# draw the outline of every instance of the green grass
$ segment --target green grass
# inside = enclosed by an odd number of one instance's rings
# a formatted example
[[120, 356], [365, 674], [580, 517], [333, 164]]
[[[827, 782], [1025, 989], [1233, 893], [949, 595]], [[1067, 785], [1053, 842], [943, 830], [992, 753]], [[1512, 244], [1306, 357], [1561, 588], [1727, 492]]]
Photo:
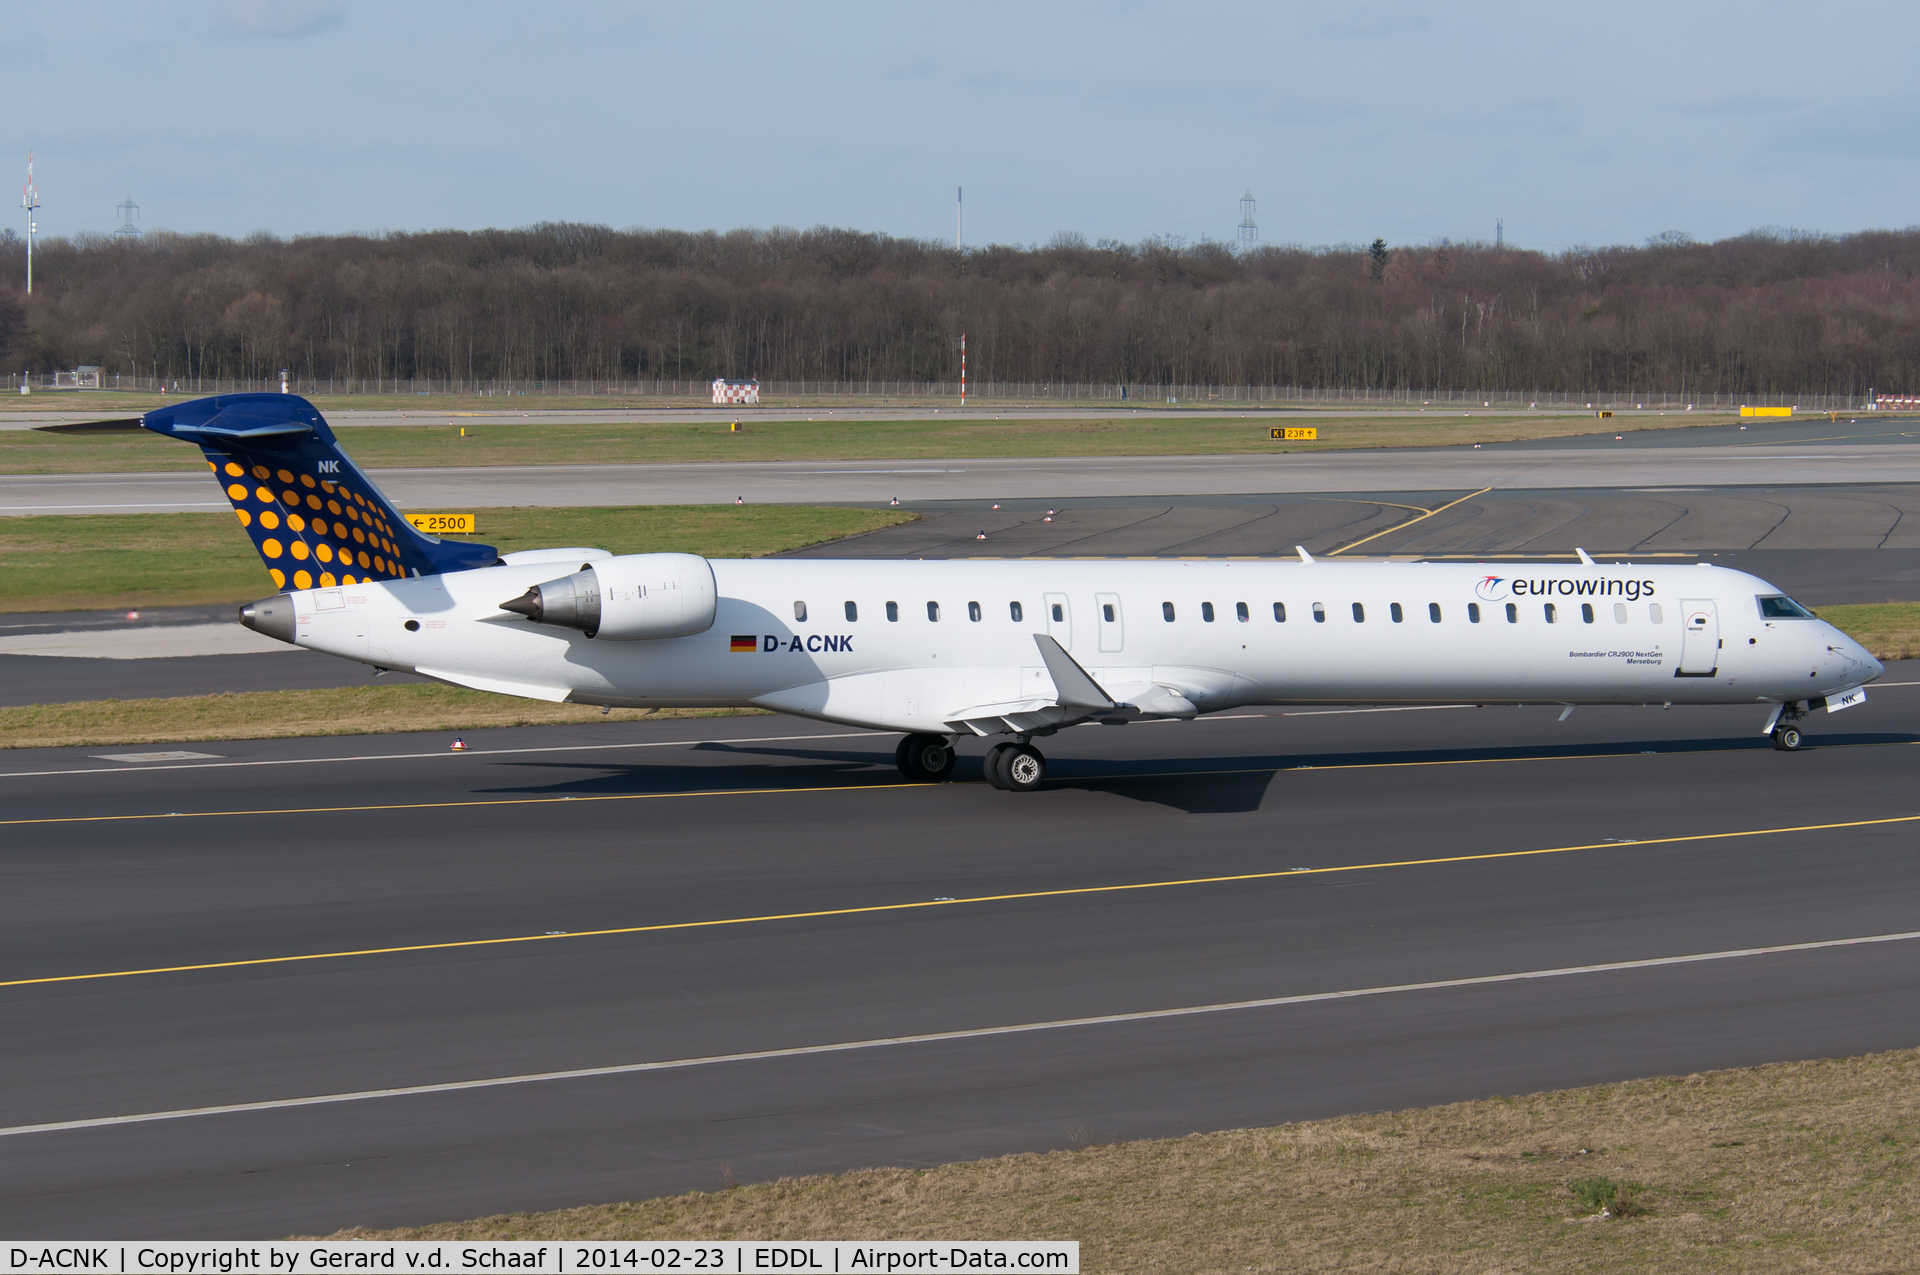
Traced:
[[[850, 420], [825, 415], [812, 421], [772, 421], [742, 412], [743, 432], [732, 433], [724, 420], [690, 423], [496, 424], [488, 422], [342, 428], [341, 443], [359, 464], [372, 468], [745, 461], [1252, 454], [1516, 441], [1592, 433], [1591, 417], [1436, 413], [1429, 416], [1321, 419], [1317, 442], [1273, 443], [1270, 420], [1229, 416], [1131, 417], [1072, 420], [993, 419], [985, 409], [969, 409], [966, 417], [891, 421]], [[28, 431], [0, 431], [0, 474], [189, 471], [205, 465], [197, 449], [152, 434], [62, 435]], [[1723, 424], [1726, 418], [1694, 414], [1635, 420], [1636, 429]]]
[[[264, 566], [231, 514], [155, 514], [0, 517], [0, 612], [130, 608], [249, 600], [275, 590]], [[903, 512], [799, 506], [648, 506], [621, 508], [510, 508], [473, 510], [480, 532], [472, 538], [507, 552], [540, 547], [601, 547], [616, 553], [678, 551], [719, 558], [762, 556], [912, 520]]]
[[1828, 606], [1817, 609], [1820, 616], [1851, 636], [1879, 660], [1920, 658], [1920, 602], [1888, 602], [1876, 604]]
[[231, 693], [158, 699], [107, 700], [0, 708], [0, 748], [48, 748], [464, 730], [550, 724], [615, 724], [650, 719], [754, 715], [759, 709], [615, 709], [605, 714], [597, 707], [516, 698], [450, 686], [385, 683], [322, 689]]

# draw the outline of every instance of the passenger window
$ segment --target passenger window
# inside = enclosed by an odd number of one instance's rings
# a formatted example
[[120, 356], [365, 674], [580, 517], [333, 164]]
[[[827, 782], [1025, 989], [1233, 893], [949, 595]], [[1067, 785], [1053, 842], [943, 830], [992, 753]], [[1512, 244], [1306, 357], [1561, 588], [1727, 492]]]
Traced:
[[1511, 624], [1517, 623], [1517, 603], [1508, 602], [1505, 607], [1507, 621]]
[[1212, 623], [1215, 619], [1213, 603], [1209, 602], [1203, 602], [1201, 606], [1201, 610], [1203, 622]]
[[793, 611], [795, 622], [805, 622], [807, 618], [807, 611], [806, 604], [802, 601], [795, 601], [793, 605]]
[[1430, 622], [1437, 624], [1442, 621], [1442, 612], [1440, 604], [1436, 603], [1429, 603], [1429, 614]]
[[1244, 623], [1250, 621], [1250, 613], [1248, 605], [1244, 602], [1236, 603], [1236, 616], [1239, 621]]
[[1365, 619], [1364, 606], [1360, 603], [1356, 602], [1351, 605], [1352, 615], [1355, 623], [1364, 623]]
[[1480, 606], [1476, 603], [1469, 603], [1467, 607], [1468, 616], [1470, 623], [1477, 624], [1481, 622]]
[[1652, 623], [1656, 625], [1663, 624], [1664, 620], [1662, 605], [1653, 602], [1649, 607], [1649, 614]]
[[1550, 602], [1543, 605], [1544, 617], [1547, 623], [1552, 624], [1557, 623], [1557, 610], [1555, 604]]
[[1595, 623], [1595, 616], [1593, 606], [1589, 603], [1583, 603], [1581, 606], [1583, 622], [1589, 624]]
[[1286, 621], [1286, 611], [1285, 604], [1281, 602], [1275, 602], [1273, 605], [1273, 614], [1276, 622], [1283, 623]]
[[938, 602], [934, 601], [930, 601], [926, 603], [926, 610], [929, 621], [934, 622], [938, 622], [940, 618], [940, 608]]
[[897, 602], [893, 601], [889, 601], [885, 603], [885, 609], [886, 617], [889, 622], [897, 622], [899, 618], [899, 611]]
[[854, 601], [849, 600], [845, 602], [844, 607], [845, 615], [847, 622], [856, 622], [858, 618], [858, 608]]
[[1053, 622], [1058, 623], [1064, 623], [1064, 611], [1063, 604], [1051, 604], [1051, 614]]
[[1390, 617], [1393, 623], [1402, 623], [1404, 619], [1404, 614], [1401, 604], [1395, 602], [1390, 605]]
[[976, 601], [970, 601], [968, 604], [968, 617], [971, 622], [980, 622], [982, 618], [982, 610], [980, 604]]
[[1010, 603], [1010, 617], [1012, 621], [1017, 623], [1023, 621], [1023, 608], [1021, 602], [1015, 601]]
[[1617, 623], [1624, 624], [1628, 622], [1628, 609], [1625, 603], [1615, 603], [1613, 606], [1614, 617]]
[[1116, 619], [1116, 614], [1114, 605], [1109, 603], [1102, 606], [1103, 616], [1106, 623], [1113, 623]]
[[1163, 621], [1170, 623], [1174, 622], [1176, 615], [1175, 605], [1168, 600], [1162, 604]]
[[1313, 619], [1317, 623], [1324, 623], [1326, 619], [1326, 611], [1323, 603], [1316, 602], [1312, 604]]

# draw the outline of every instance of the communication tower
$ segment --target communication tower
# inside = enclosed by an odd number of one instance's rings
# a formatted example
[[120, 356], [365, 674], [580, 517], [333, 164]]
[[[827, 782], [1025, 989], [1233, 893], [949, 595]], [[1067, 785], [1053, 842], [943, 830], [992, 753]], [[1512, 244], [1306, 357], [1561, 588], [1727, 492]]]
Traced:
[[140, 210], [138, 205], [128, 196], [116, 209], [121, 223], [114, 233], [117, 238], [138, 239], [142, 233], [138, 226], [134, 224], [138, 219]]
[[963, 214], [963, 187], [956, 186], [956, 251], [960, 250], [962, 246]]
[[1504, 242], [1504, 224], [1503, 219], [1496, 219], [1496, 249], [1503, 248]]
[[1242, 218], [1238, 228], [1239, 234], [1239, 246], [1242, 252], [1251, 252], [1257, 245], [1257, 225], [1254, 219], [1256, 202], [1249, 188], [1240, 201]]
[[27, 171], [27, 178], [22, 197], [22, 206], [27, 212], [26, 292], [30, 295], [32, 290], [32, 262], [34, 238], [37, 228], [37, 224], [34, 214], [40, 204], [33, 174], [33, 155], [30, 150]]

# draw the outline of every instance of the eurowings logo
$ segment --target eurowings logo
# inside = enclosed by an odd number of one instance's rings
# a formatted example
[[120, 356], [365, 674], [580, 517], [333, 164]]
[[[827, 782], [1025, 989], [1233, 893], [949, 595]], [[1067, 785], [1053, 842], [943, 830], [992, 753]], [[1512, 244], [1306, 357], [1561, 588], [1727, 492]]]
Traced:
[[1491, 602], [1504, 599], [1508, 594], [1506, 578], [1490, 575], [1482, 578], [1477, 584], [1475, 591], [1480, 599]]

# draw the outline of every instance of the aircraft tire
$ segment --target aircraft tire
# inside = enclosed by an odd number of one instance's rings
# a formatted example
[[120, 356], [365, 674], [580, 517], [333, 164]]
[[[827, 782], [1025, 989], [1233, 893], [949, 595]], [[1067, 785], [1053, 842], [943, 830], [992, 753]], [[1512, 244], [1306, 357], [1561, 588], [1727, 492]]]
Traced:
[[1790, 724], [1782, 724], [1771, 733], [1772, 745], [1776, 750], [1789, 752], [1799, 750], [1803, 742], [1802, 733], [1798, 727]]
[[942, 736], [927, 734], [914, 734], [906, 737], [897, 748], [896, 760], [903, 775], [916, 782], [942, 782], [952, 773], [956, 759], [955, 751], [948, 740]]
[[992, 747], [983, 759], [982, 766], [983, 779], [992, 787], [1001, 790], [1008, 790], [1005, 768], [1009, 753], [1018, 745], [1012, 743], [1004, 742]]
[[1004, 754], [1001, 768], [1007, 790], [1015, 792], [1028, 792], [1039, 788], [1045, 781], [1047, 770], [1046, 760], [1041, 753], [1030, 745], [1017, 745]]

